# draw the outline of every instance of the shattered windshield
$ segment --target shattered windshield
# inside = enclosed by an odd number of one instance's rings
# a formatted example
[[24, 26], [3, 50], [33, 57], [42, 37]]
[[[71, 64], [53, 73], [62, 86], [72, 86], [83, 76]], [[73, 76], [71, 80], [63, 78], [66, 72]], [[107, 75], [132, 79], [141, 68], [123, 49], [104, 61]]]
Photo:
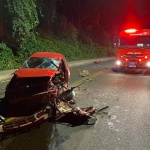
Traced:
[[59, 62], [58, 60], [51, 58], [44, 58], [46, 57], [42, 58], [36, 57], [32, 57], [27, 60], [25, 62], [22, 67], [23, 68], [41, 68], [54, 70], [58, 70]]
[[135, 36], [130, 37], [132, 36], [128, 37], [130, 36], [126, 37], [120, 37], [119, 42], [119, 46], [122, 47], [142, 47], [140, 48], [145, 47], [150, 47], [150, 37], [148, 36], [137, 36], [139, 37]]

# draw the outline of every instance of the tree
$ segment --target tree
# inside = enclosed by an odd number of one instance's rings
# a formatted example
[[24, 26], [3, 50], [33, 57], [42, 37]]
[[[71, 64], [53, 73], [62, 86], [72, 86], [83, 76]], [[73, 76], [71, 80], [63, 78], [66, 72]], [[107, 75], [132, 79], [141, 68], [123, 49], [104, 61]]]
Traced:
[[9, 14], [9, 18], [8, 22], [11, 26], [11, 34], [13, 38], [14, 41], [12, 42], [16, 45], [15, 46], [16, 49], [21, 48], [21, 47], [26, 40], [26, 39], [34, 37], [35, 33], [34, 31], [36, 27], [39, 23], [37, 11], [36, 4], [34, 0], [29, 0], [31, 1], [25, 0], [7, 0], [7, 6]]

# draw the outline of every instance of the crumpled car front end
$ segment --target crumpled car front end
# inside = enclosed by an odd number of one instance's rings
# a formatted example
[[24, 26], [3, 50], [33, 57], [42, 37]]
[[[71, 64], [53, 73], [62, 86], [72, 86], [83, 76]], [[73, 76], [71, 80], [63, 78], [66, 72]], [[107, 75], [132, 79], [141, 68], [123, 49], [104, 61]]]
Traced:
[[[58, 71], [53, 71], [43, 70], [40, 74], [39, 70], [35, 69], [35, 73], [32, 68], [32, 73], [30, 76], [30, 69], [25, 71], [27, 73], [23, 73], [24, 70], [22, 70], [20, 69], [14, 73], [14, 75], [10, 82], [7, 86], [5, 94], [5, 101], [7, 101], [9, 106], [13, 109], [13, 113], [21, 115], [29, 115], [34, 112], [40, 109], [51, 99], [50, 94], [51, 91], [55, 91], [56, 90], [60, 92], [62, 92], [64, 88], [64, 79], [62, 73]], [[34, 76], [33, 73], [33, 71], [34, 72]]]
[[34, 77], [22, 78], [18, 78], [15, 74], [13, 78], [7, 87], [6, 90], [6, 95], [10, 97], [11, 98], [10, 101], [11, 103], [15, 103], [19, 102], [19, 98], [25, 98], [38, 93], [41, 92], [47, 91], [47, 90], [50, 86], [49, 79], [50, 81], [50, 77]]
[[44, 106], [48, 98], [48, 97], [46, 94], [46, 93], [36, 96], [34, 96], [35, 94], [47, 91], [51, 86], [50, 83], [50, 77], [34, 77], [22, 78], [18, 78], [15, 74], [14, 76], [8, 85], [6, 89], [5, 96], [6, 101], [8, 101], [10, 106], [12, 107], [15, 112], [19, 112], [20, 115], [22, 115], [22, 113], [28, 112], [28, 113], [37, 111], [39, 109]]

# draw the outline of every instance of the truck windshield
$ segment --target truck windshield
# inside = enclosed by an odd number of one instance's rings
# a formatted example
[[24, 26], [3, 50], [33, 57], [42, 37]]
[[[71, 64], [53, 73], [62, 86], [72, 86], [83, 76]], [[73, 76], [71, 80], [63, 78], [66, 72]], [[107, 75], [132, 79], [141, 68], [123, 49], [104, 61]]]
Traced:
[[119, 47], [150, 47], [150, 37], [148, 36], [131, 36], [133, 37], [129, 36], [131, 37], [127, 36], [129, 37], [120, 37], [119, 42]]
[[58, 70], [59, 61], [52, 58], [44, 58], [46, 57], [42, 58], [36, 57], [32, 57], [28, 59], [27, 59], [23, 65], [22, 68], [41, 68], [53, 70]]

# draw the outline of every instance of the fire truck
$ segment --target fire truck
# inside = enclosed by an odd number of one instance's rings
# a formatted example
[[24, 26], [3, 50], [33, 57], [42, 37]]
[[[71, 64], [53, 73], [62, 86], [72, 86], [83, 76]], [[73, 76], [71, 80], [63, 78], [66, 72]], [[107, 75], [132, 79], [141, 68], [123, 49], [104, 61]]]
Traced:
[[150, 69], [150, 29], [127, 29], [123, 31], [119, 34], [120, 35], [113, 39], [113, 47], [116, 47], [117, 49], [116, 59], [115, 63], [115, 67], [119, 69], [120, 71], [124, 71], [130, 69]]

